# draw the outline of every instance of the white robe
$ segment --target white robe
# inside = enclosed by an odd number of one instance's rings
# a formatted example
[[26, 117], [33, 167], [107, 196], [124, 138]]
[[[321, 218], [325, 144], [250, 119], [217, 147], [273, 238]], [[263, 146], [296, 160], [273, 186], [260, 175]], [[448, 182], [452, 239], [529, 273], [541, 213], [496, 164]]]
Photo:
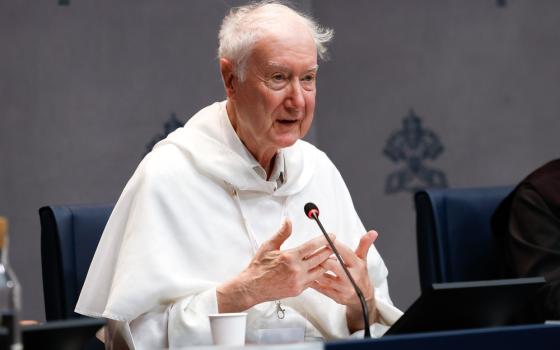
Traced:
[[[354, 208], [348, 191], [338, 171], [326, 155], [305, 141], [298, 141], [292, 146], [282, 150], [285, 161], [286, 182], [276, 190], [276, 183], [260, 178], [249, 163], [242, 144], [229, 122], [224, 101], [206, 107], [191, 118], [187, 124], [156, 145], [140, 164], [121, 195], [108, 222], [91, 265], [76, 308], [76, 313], [120, 321], [121, 330], [130, 347], [142, 349], [212, 343], [207, 314], [217, 313], [216, 286], [233, 277], [246, 268], [254, 254], [253, 242], [259, 245], [278, 230], [284, 216], [290, 217], [293, 225], [292, 234], [281, 248], [286, 249], [297, 246], [321, 234], [316, 224], [304, 215], [303, 206], [308, 202], [314, 202], [321, 209], [321, 219], [326, 230], [336, 234], [336, 239], [355, 249], [361, 236], [366, 232]], [[346, 322], [345, 307], [312, 289], [307, 289], [299, 296], [282, 300], [291, 321], [304, 325], [306, 340], [350, 337]], [[372, 246], [368, 256], [368, 269], [375, 291], [377, 307], [385, 324], [372, 324], [372, 334], [379, 336], [402, 314], [393, 304], [388, 293], [387, 270], [377, 250]], [[258, 342], [261, 328], [282, 328], [286, 323], [276, 318], [274, 300], [254, 306], [248, 310], [247, 340]]]

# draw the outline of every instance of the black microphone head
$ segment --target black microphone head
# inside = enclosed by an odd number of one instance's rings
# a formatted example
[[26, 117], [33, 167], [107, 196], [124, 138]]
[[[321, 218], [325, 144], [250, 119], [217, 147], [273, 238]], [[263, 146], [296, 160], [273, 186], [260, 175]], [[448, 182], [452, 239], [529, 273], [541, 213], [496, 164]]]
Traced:
[[308, 202], [304, 207], [304, 211], [307, 217], [311, 219], [313, 219], [314, 216], [319, 216], [319, 210], [317, 206], [313, 203], [312, 202]]

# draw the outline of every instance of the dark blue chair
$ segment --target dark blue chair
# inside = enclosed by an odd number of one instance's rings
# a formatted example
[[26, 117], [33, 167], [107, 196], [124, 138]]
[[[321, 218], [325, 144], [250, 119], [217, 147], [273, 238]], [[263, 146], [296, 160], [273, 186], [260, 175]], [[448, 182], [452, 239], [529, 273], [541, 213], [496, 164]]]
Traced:
[[62, 206], [47, 206], [39, 209], [41, 228], [41, 257], [46, 320], [48, 321], [69, 319], [83, 317], [74, 311], [80, 292], [99, 241], [105, 226], [113, 209], [113, 205], [80, 205]]
[[438, 283], [498, 279], [502, 278], [503, 266], [498, 247], [493, 235], [491, 227], [491, 218], [499, 203], [513, 190], [513, 186], [498, 187], [451, 189], [435, 189], [423, 190], [416, 193], [414, 198], [416, 211], [417, 242], [420, 282], [422, 291], [426, 290], [434, 283]]

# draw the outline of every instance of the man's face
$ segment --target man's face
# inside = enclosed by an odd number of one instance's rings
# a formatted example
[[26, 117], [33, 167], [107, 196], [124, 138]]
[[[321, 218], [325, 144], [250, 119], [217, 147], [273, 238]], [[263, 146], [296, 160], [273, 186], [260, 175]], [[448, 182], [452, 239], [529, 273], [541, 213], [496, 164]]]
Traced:
[[288, 33], [266, 35], [256, 43], [246, 66], [245, 79], [242, 83], [237, 81], [236, 91], [232, 98], [236, 114], [236, 119], [233, 123], [237, 133], [248, 149], [256, 156], [261, 153], [268, 153], [293, 144], [305, 135], [311, 126], [315, 105], [317, 62], [317, 55], [315, 43], [305, 28], [301, 31], [287, 30]]

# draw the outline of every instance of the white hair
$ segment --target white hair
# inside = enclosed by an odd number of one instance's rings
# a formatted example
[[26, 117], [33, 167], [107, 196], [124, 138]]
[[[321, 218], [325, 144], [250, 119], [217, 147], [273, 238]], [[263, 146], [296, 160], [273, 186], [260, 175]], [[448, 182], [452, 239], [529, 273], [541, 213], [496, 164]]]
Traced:
[[308, 27], [315, 43], [317, 49], [317, 53], [320, 59], [327, 59], [327, 49], [325, 45], [331, 40], [334, 34], [333, 30], [328, 28], [322, 27], [311, 18], [277, 1], [272, 0], [268, 0], [237, 7], [231, 9], [227, 15], [223, 19], [219, 34], [219, 45], [218, 54], [219, 58], [226, 58], [230, 60], [234, 63], [234, 70], [240, 81], [244, 80], [246, 64], [254, 45], [270, 25], [270, 23], [285, 19], [287, 14], [295, 15], [298, 18]]

